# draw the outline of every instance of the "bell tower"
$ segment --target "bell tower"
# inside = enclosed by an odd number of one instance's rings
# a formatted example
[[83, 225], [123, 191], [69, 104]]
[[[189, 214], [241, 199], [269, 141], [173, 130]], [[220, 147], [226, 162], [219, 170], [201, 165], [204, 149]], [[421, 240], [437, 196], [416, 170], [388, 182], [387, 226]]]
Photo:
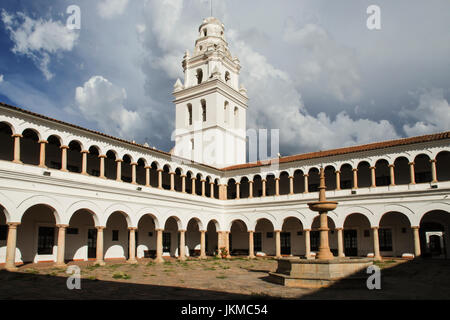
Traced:
[[186, 51], [182, 61], [182, 65], [184, 72], [184, 84], [178, 78], [175, 84], [173, 93], [176, 110], [176, 130], [174, 134], [175, 146], [173, 153], [178, 156], [220, 168], [227, 166], [246, 162], [246, 115], [248, 98], [245, 88], [239, 84], [240, 63], [238, 58], [231, 55], [224, 34], [224, 25], [216, 18], [210, 17], [203, 20], [199, 28], [199, 33], [192, 56]]

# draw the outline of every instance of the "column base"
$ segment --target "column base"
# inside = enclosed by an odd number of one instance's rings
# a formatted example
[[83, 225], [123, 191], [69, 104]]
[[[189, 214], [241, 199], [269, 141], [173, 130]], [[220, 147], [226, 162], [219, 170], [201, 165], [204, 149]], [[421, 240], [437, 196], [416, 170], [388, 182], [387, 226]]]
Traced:
[[66, 267], [67, 267], [67, 264], [63, 263], [55, 263], [55, 267], [61, 268]]
[[97, 260], [99, 261], [95, 261], [94, 265], [98, 265], [103, 266], [106, 264], [103, 260]]
[[186, 259], [186, 257], [178, 257], [178, 260], [181, 261], [185, 261]]
[[139, 262], [135, 259], [128, 259], [126, 262], [130, 264], [136, 264]]
[[48, 169], [48, 167], [44, 165], [39, 165], [37, 166], [43, 169]]
[[374, 258], [372, 258], [376, 261], [382, 261], [382, 257], [380, 256], [374, 256]]
[[18, 268], [15, 266], [7, 266], [6, 265], [5, 270], [12, 272], [18, 271]]
[[248, 255], [248, 259], [253, 259], [257, 258], [253, 255], [249, 256]]
[[165, 260], [161, 257], [158, 257], [154, 259], [154, 262], [159, 263], [163, 263], [164, 261]]
[[203, 255], [199, 256], [199, 259], [204, 260], [208, 259], [207, 258], [207, 256], [206, 255], [202, 256]]
[[86, 172], [81, 172], [81, 175], [88, 176], [90, 175]]
[[23, 164], [23, 162], [19, 160], [14, 160], [11, 162], [18, 164]]
[[326, 250], [328, 251], [319, 251], [316, 256], [316, 259], [325, 260], [332, 260], [334, 257], [330, 250]]

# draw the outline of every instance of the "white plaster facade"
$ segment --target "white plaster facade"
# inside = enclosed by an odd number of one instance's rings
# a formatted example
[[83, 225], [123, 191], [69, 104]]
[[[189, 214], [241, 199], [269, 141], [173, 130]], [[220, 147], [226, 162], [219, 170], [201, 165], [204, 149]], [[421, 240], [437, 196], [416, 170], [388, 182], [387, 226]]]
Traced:
[[[381, 256], [401, 256], [406, 253], [420, 254], [427, 252], [425, 234], [441, 235], [441, 256], [450, 257], [450, 132], [343, 150], [338, 152], [286, 157], [269, 166], [248, 164], [221, 169], [215, 166], [193, 162], [171, 154], [81, 128], [4, 104], [0, 104], [0, 225], [0, 264], [7, 262], [7, 257], [13, 257], [15, 263], [58, 261], [58, 249], [64, 254], [63, 260], [112, 259], [139, 259], [162, 248], [161, 254], [181, 257], [201, 254], [203, 247], [206, 254], [213, 254], [217, 248], [228, 247], [232, 254], [299, 255], [312, 255], [317, 244], [317, 216], [306, 204], [317, 199], [318, 168], [322, 165], [325, 169], [328, 199], [339, 202], [337, 209], [329, 213], [330, 246], [334, 253], [361, 256], [373, 255], [375, 234], [379, 239]], [[200, 28], [194, 57], [185, 57], [185, 87], [176, 89], [177, 128], [185, 126], [185, 105], [189, 100], [194, 107], [204, 98], [208, 107], [217, 104], [217, 113], [207, 117], [211, 130], [224, 130], [221, 103], [229, 95], [242, 110], [241, 126], [245, 128], [246, 99], [238, 90], [239, 62], [235, 59], [222, 66], [231, 72], [231, 83], [216, 78], [200, 84], [193, 83], [193, 70], [201, 65], [205, 76], [210, 74], [212, 61], [208, 55], [197, 55], [215, 44], [222, 46], [219, 57], [230, 55], [222, 33], [224, 27], [215, 20], [206, 19]], [[245, 163], [245, 145], [235, 150], [243, 156], [244, 161], [234, 158], [232, 163]], [[103, 233], [102, 251], [96, 238]], [[8, 247], [14, 249], [12, 253], [7, 254]], [[197, 65], [193, 65], [195, 59], [200, 59]]]

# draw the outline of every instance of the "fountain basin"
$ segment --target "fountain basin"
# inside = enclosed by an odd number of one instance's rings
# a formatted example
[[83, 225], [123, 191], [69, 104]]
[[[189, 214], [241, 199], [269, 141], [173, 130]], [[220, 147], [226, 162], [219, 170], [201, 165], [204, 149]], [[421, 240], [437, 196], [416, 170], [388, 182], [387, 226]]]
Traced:
[[329, 286], [344, 278], [350, 278], [356, 281], [361, 281], [361, 284], [365, 283], [368, 275], [361, 275], [361, 272], [374, 263], [372, 258], [336, 258], [329, 260], [321, 260], [317, 259], [313, 260], [296, 257], [290, 257], [288, 258], [281, 258], [277, 259], [278, 264], [277, 271], [269, 273], [269, 281], [291, 287], [318, 288]]
[[310, 210], [318, 212], [324, 212], [334, 210], [337, 206], [338, 203], [333, 201], [318, 201], [320, 202], [316, 202], [308, 203]]

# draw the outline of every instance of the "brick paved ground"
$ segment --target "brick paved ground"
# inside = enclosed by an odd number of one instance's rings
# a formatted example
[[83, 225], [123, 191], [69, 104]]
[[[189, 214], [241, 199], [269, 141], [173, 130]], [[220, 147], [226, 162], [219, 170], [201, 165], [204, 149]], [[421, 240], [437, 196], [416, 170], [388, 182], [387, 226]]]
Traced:
[[180, 262], [174, 259], [167, 260], [164, 264], [155, 264], [149, 259], [140, 260], [137, 265], [131, 265], [121, 261], [109, 262], [103, 267], [94, 266], [92, 262], [70, 262], [81, 267], [81, 290], [67, 290], [66, 280], [69, 275], [65, 273], [65, 269], [56, 268], [50, 264], [29, 264], [20, 267], [18, 272], [0, 271], [0, 299], [179, 299], [258, 299], [262, 298], [273, 299], [281, 298], [296, 299], [410, 299], [421, 298], [450, 299], [450, 291], [449, 260], [433, 261], [418, 261], [386, 260], [380, 266], [382, 270], [382, 290], [367, 290], [364, 280], [361, 284], [349, 284], [344, 281], [330, 288], [320, 289], [287, 288], [267, 281], [267, 272], [276, 270], [276, 261], [266, 258], [251, 260], [235, 258], [230, 260], [210, 259], [205, 261], [195, 260]]

